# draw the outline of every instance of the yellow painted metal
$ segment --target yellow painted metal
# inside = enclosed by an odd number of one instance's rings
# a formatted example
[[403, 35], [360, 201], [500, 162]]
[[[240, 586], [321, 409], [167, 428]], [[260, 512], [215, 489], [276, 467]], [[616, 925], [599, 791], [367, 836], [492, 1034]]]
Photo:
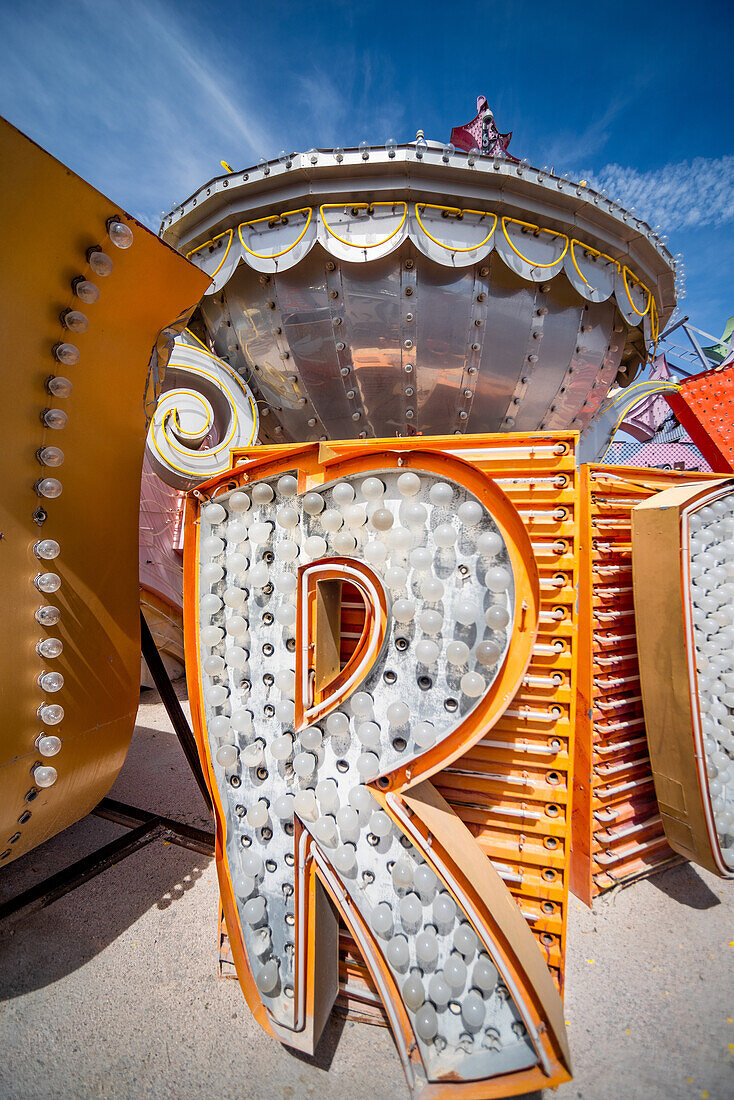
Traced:
[[[0, 867], [84, 816], [109, 790], [126, 756], [137, 706], [140, 665], [137, 527], [141, 471], [146, 429], [173, 336], [181, 330], [210, 280], [110, 201], [4, 121], [0, 120], [2, 254], [0, 261], [0, 293], [5, 318], [0, 393], [3, 415], [2, 495], [0, 503], [0, 605], [3, 619], [0, 659]], [[63, 722], [46, 730], [62, 738], [61, 752], [44, 761], [34, 744], [44, 728], [36, 712], [45, 700], [64, 706]], [[131, 248], [121, 250], [109, 240], [106, 225], [116, 215], [135, 234]], [[110, 275], [98, 278], [90, 269], [86, 250], [98, 245], [115, 263]], [[88, 331], [74, 334], [63, 328], [59, 315], [68, 307], [82, 311], [89, 319]], [[99, 301], [87, 305], [74, 295], [71, 282], [80, 275], [99, 286]], [[33, 584], [34, 575], [47, 569], [58, 574], [63, 584], [53, 596], [43, 596]], [[71, 379], [74, 393], [64, 400], [49, 395], [44, 384], [54, 373]], [[41, 500], [33, 488], [41, 477], [57, 477], [64, 489], [57, 499]], [[79, 348], [79, 363], [65, 367], [53, 357], [54, 344], [65, 340]], [[66, 458], [58, 469], [41, 466], [35, 454], [42, 446], [60, 446]], [[54, 669], [64, 675], [63, 689], [45, 696], [37, 681], [41, 671]], [[53, 539], [61, 545], [56, 561], [39, 562], [32, 549], [37, 539]], [[45, 636], [62, 639], [64, 652], [52, 661], [40, 658], [35, 647]], [[61, 408], [68, 414], [68, 425], [60, 431], [45, 427], [40, 418], [46, 407]], [[53, 604], [62, 611], [58, 626], [43, 628], [34, 616], [41, 604]], [[57, 768], [55, 785], [40, 790], [32, 772], [37, 761]], [[39, 527], [32, 516], [42, 504], [49, 518]]]

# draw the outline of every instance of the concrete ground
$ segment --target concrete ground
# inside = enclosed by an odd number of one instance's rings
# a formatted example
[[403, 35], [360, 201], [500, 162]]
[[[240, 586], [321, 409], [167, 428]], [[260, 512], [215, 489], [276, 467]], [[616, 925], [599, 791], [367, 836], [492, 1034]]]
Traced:
[[[266, 1036], [253, 1022], [235, 981], [217, 978], [217, 888], [213, 860], [158, 840], [43, 910], [0, 930], [0, 1098], [10, 1100], [61, 1097], [256, 1100], [381, 1100], [408, 1096], [397, 1055], [387, 1029], [332, 1019], [315, 1060], [294, 1055]], [[555, 1094], [559, 1099], [616, 1100], [620, 1098], [730, 1100], [734, 1095], [734, 886], [689, 866], [679, 866], [597, 902], [593, 913], [572, 899], [570, 907], [566, 1006], [575, 1078]], [[156, 693], [144, 692], [133, 747], [111, 795], [121, 801], [206, 828], [212, 826]], [[7, 899], [125, 831], [92, 815], [11, 866], [0, 877], [0, 900]], [[547, 1090], [531, 1100], [551, 1100]]]

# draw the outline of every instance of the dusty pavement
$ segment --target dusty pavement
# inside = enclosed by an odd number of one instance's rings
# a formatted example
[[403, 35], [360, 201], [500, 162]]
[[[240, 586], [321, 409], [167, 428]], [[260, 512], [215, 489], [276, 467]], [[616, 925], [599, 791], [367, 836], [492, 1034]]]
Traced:
[[[216, 978], [217, 886], [212, 860], [158, 840], [47, 908], [0, 930], [0, 1098], [10, 1100], [61, 1097], [252, 1100], [377, 1100], [409, 1097], [397, 1056], [386, 1029], [332, 1020], [315, 1060], [291, 1054], [264, 1035], [252, 1021], [236, 982]], [[571, 899], [566, 1002], [575, 1079], [555, 1094], [560, 1099], [730, 1100], [734, 1095], [734, 884], [682, 865], [598, 902], [594, 914]], [[132, 749], [112, 794], [121, 801], [206, 828], [211, 824], [156, 693], [144, 692]], [[119, 826], [91, 816], [16, 863], [0, 876], [0, 900], [8, 898], [124, 832]], [[551, 1100], [553, 1092], [535, 1093], [532, 1100]]]

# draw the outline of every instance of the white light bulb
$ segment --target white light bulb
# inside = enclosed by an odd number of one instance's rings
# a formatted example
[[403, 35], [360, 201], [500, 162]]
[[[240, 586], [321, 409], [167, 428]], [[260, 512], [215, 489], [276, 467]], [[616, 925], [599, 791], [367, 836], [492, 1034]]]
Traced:
[[462, 990], [466, 984], [467, 972], [467, 968], [462, 958], [456, 954], [451, 954], [444, 965], [444, 976], [451, 988], [456, 991]]
[[339, 828], [341, 837], [343, 841], [354, 841], [358, 838], [360, 825], [358, 812], [351, 806], [342, 806], [336, 813], [337, 824]]
[[371, 925], [376, 934], [382, 937], [386, 937], [391, 933], [393, 926], [393, 914], [389, 905], [385, 902], [380, 902], [373, 909], [370, 920]]
[[[264, 866], [262, 858], [256, 851], [250, 849], [242, 853], [241, 860], [243, 871], [250, 877], [254, 879], [258, 879], [262, 877], [264, 873]], [[259, 919], [263, 918], [265, 914], [264, 909], [263, 910]]]
[[415, 888], [424, 902], [428, 902], [432, 900], [438, 887], [438, 878], [431, 868], [427, 864], [421, 863], [415, 869], [413, 878]]
[[274, 812], [279, 819], [286, 821], [292, 818], [294, 810], [294, 795], [290, 792], [286, 792], [278, 797], [274, 803], [273, 808]]
[[436, 729], [429, 721], [421, 721], [416, 723], [413, 729], [413, 738], [418, 749], [425, 749], [434, 744], [436, 736]]
[[222, 566], [216, 563], [210, 562], [205, 562], [201, 568], [201, 578], [205, 584], [212, 584], [216, 583], [224, 577], [224, 570]]
[[430, 574], [422, 580], [420, 587], [421, 594], [426, 601], [430, 603], [437, 603], [442, 599], [445, 591], [443, 582], [438, 578]]
[[243, 669], [247, 666], [249, 654], [247, 650], [239, 646], [230, 646], [225, 651], [224, 657], [225, 663], [228, 668]]
[[337, 834], [335, 820], [329, 816], [321, 816], [312, 824], [311, 829], [312, 834], [319, 843], [331, 846], [335, 846], [337, 842]]
[[268, 804], [264, 799], [260, 799], [249, 807], [246, 816], [248, 824], [253, 828], [260, 828], [266, 825], [269, 819], [269, 809]]
[[380, 742], [380, 728], [378, 724], [372, 721], [368, 721], [357, 724], [357, 735], [358, 739], [363, 746], [368, 749], [375, 749], [379, 748]]
[[314, 821], [318, 815], [318, 808], [314, 792], [309, 789], [298, 791], [295, 795], [294, 806], [295, 812], [302, 820]]
[[468, 645], [461, 641], [454, 640], [448, 643], [446, 647], [446, 657], [448, 662], [453, 665], [461, 666], [466, 664], [470, 655], [470, 651]]
[[265, 753], [263, 743], [259, 740], [256, 741], [244, 747], [241, 752], [241, 759], [244, 766], [248, 768], [256, 768], [262, 766], [265, 760]]
[[234, 743], [234, 735], [232, 731], [229, 718], [225, 715], [214, 715], [208, 723], [208, 728], [211, 735], [219, 739], [230, 743]]
[[410, 953], [407, 939], [402, 935], [398, 935], [389, 940], [385, 950], [385, 954], [388, 962], [395, 970], [403, 970], [407, 967], [410, 957]]
[[267, 565], [263, 562], [260, 562], [250, 568], [248, 575], [248, 579], [251, 585], [256, 588], [264, 588], [269, 582], [270, 573]]
[[347, 716], [341, 712], [337, 711], [330, 713], [326, 720], [326, 727], [328, 732], [333, 736], [343, 736], [349, 732], [349, 720]]
[[216, 760], [219, 765], [225, 768], [231, 768], [236, 765], [239, 755], [238, 749], [234, 745], [226, 744], [219, 747], [216, 754]]
[[410, 550], [413, 542], [413, 538], [410, 532], [403, 527], [396, 527], [391, 529], [387, 536], [388, 545], [397, 553], [404, 554]]
[[433, 483], [429, 492], [429, 499], [435, 506], [447, 507], [453, 502], [454, 492], [452, 486], [444, 482]]
[[420, 612], [416, 619], [421, 630], [430, 635], [436, 635], [441, 631], [443, 624], [443, 616], [437, 611], [428, 609]]
[[372, 811], [375, 805], [375, 801], [368, 788], [361, 784], [352, 788], [349, 794], [349, 805], [359, 813], [364, 814]]
[[486, 1014], [486, 1007], [482, 996], [474, 990], [470, 990], [461, 1003], [461, 1015], [465, 1024], [470, 1031], [478, 1031], [482, 1026], [484, 1022]]
[[313, 774], [316, 766], [316, 760], [313, 754], [308, 752], [299, 752], [294, 756], [293, 763], [294, 772], [301, 778], [306, 778]]
[[346, 525], [352, 528], [358, 528], [364, 525], [367, 520], [367, 516], [365, 506], [361, 504], [351, 504], [346, 507], [344, 511], [344, 517]]
[[332, 492], [332, 500], [341, 507], [345, 507], [353, 501], [355, 496], [354, 489], [350, 483], [346, 482], [339, 482], [334, 485]]
[[285, 572], [275, 578], [274, 586], [279, 593], [286, 595], [290, 595], [294, 593], [297, 587], [297, 579], [294, 573]]
[[321, 522], [325, 531], [332, 534], [338, 531], [343, 526], [343, 517], [341, 513], [331, 508], [324, 511], [321, 517]]
[[289, 734], [284, 734], [275, 738], [270, 745], [270, 750], [273, 756], [277, 760], [289, 760], [293, 752], [293, 739]]
[[257, 545], [264, 545], [268, 543], [270, 539], [273, 525], [269, 522], [262, 522], [258, 521], [250, 525], [249, 532], [249, 537], [251, 542]]
[[325, 504], [323, 497], [319, 493], [313, 492], [309, 492], [304, 495], [302, 499], [302, 506], [305, 513], [312, 516], [318, 515], [324, 510]]
[[115, 246], [123, 250], [129, 248], [133, 243], [133, 233], [129, 226], [118, 219], [110, 218], [107, 224], [109, 238]]
[[318, 799], [323, 813], [328, 814], [336, 814], [339, 808], [340, 804], [338, 789], [335, 780], [330, 777], [317, 783], [316, 788], [316, 795]]
[[240, 733], [246, 734], [251, 732], [253, 727], [253, 717], [252, 712], [246, 709], [237, 709], [232, 712], [230, 721], [233, 729]]
[[418, 1010], [415, 1016], [415, 1028], [416, 1032], [421, 1039], [426, 1042], [430, 1042], [436, 1037], [438, 1030], [438, 1023], [435, 1009], [431, 1003], [427, 1002]]
[[42, 560], [52, 560], [59, 556], [60, 550], [59, 543], [54, 540], [48, 539], [37, 541], [33, 548], [36, 557]]
[[482, 642], [477, 645], [475, 653], [476, 659], [480, 664], [486, 667], [493, 667], [499, 659], [501, 652], [500, 648], [493, 640], [488, 640]]
[[493, 991], [497, 983], [498, 977], [498, 972], [496, 968], [489, 958], [484, 955], [480, 955], [474, 966], [472, 974], [472, 984], [485, 993], [489, 993]]
[[204, 538], [201, 543], [201, 550], [204, 555], [211, 557], [219, 555], [224, 549], [224, 540], [217, 536], [211, 535]]
[[429, 995], [431, 1000], [439, 1011], [445, 1009], [451, 997], [451, 991], [441, 971], [431, 975], [429, 982]]
[[207, 674], [212, 676], [221, 674], [225, 668], [225, 661], [220, 655], [214, 654], [210, 654], [205, 657], [202, 663], [202, 667]]
[[231, 494], [228, 503], [231, 512], [237, 514], [244, 514], [250, 509], [251, 505], [250, 497], [245, 493], [240, 491], [236, 491]]
[[440, 648], [436, 643], [429, 639], [422, 639], [415, 645], [415, 653], [417, 661], [427, 666], [432, 665], [437, 659], [440, 652]]
[[387, 548], [382, 542], [376, 541], [371, 541], [366, 544], [363, 550], [363, 556], [366, 562], [374, 567], [379, 567], [383, 565], [387, 557]]
[[486, 531], [481, 534], [477, 540], [477, 548], [480, 553], [487, 557], [494, 557], [502, 550], [503, 544], [501, 537], [496, 533], [492, 531]]
[[371, 815], [368, 827], [371, 833], [381, 838], [388, 836], [392, 830], [392, 822], [388, 815], [382, 810], [375, 810]]
[[61, 750], [62, 744], [61, 739], [55, 735], [43, 734], [38, 738], [36, 743], [38, 750], [42, 756], [51, 757], [57, 754]]
[[292, 530], [298, 525], [299, 519], [299, 514], [296, 508], [289, 505], [281, 507], [276, 514], [276, 523], [282, 528], [286, 530]]
[[340, 531], [334, 535], [333, 542], [334, 549], [338, 555], [350, 555], [356, 548], [356, 540], [353, 535]]
[[466, 923], [461, 923], [454, 932], [453, 941], [454, 946], [461, 954], [467, 960], [471, 958], [478, 946], [478, 938], [472, 927]]
[[272, 487], [268, 484], [264, 482], [260, 482], [253, 486], [251, 493], [252, 502], [257, 505], [262, 506], [269, 504], [274, 498], [274, 493]]
[[58, 778], [58, 774], [55, 768], [49, 765], [37, 765], [32, 772], [34, 781], [36, 785], [42, 788], [47, 788], [53, 785]]
[[386, 716], [391, 726], [399, 727], [404, 725], [409, 721], [410, 715], [410, 710], [406, 703], [399, 701], [395, 701], [387, 707]]
[[486, 689], [486, 680], [479, 674], [471, 671], [464, 674], [461, 678], [460, 684], [462, 692], [471, 698], [477, 698], [483, 694]]
[[282, 627], [292, 627], [295, 623], [297, 615], [295, 606], [291, 604], [283, 604], [275, 611], [275, 619]]
[[415, 1012], [423, 1005], [425, 998], [425, 993], [422, 981], [416, 974], [411, 974], [404, 982], [402, 988], [402, 997], [406, 1006], [410, 1011]]
[[433, 532], [434, 541], [439, 548], [446, 549], [453, 547], [457, 539], [458, 534], [455, 528], [448, 523], [438, 525]]
[[506, 607], [496, 604], [489, 606], [485, 614], [485, 622], [492, 630], [500, 630], [505, 628], [511, 619]]
[[[416, 938], [416, 956], [420, 965], [425, 969], [432, 969], [437, 962], [439, 949], [438, 939], [433, 931], [423, 930]], [[416, 895], [409, 895], [403, 901]], [[422, 910], [418, 902], [418, 910]]]
[[425, 525], [428, 517], [428, 513], [426, 507], [418, 501], [410, 501], [405, 504], [402, 514], [408, 525], [419, 526]]
[[356, 692], [351, 698], [351, 706], [352, 714], [357, 718], [371, 718], [373, 707], [373, 699], [371, 695], [365, 692]]
[[444, 935], [456, 919], [456, 905], [453, 899], [449, 894], [444, 892], [438, 895], [433, 904], [433, 915], [439, 930]]
[[417, 474], [407, 471], [398, 476], [396, 484], [398, 491], [402, 496], [407, 497], [415, 496], [420, 491], [421, 483], [420, 479]]
[[484, 515], [484, 510], [478, 502], [473, 500], [467, 500], [459, 506], [457, 512], [460, 522], [467, 526], [474, 526], [480, 522]]
[[407, 572], [402, 566], [392, 566], [385, 571], [385, 582], [389, 588], [394, 590], [402, 588], [405, 584], [407, 579]]
[[58, 479], [52, 478], [44, 478], [39, 480], [35, 484], [35, 489], [38, 495], [48, 499], [55, 499], [59, 497], [63, 490], [62, 484]]
[[401, 857], [394, 864], [392, 870], [392, 877], [393, 883], [397, 889], [407, 891], [413, 884], [414, 864], [405, 857]]
[[227, 515], [225, 508], [219, 503], [213, 502], [204, 506], [202, 513], [203, 517], [211, 524], [220, 524], [226, 519]]
[[461, 599], [455, 603], [454, 611], [455, 617], [460, 624], [468, 626], [474, 623], [477, 612], [477, 608], [475, 603], [467, 599]]
[[59, 656], [63, 650], [63, 644], [61, 640], [56, 638], [46, 638], [37, 643], [36, 649], [39, 655], [45, 658], [55, 658]]
[[493, 592], [505, 592], [509, 587], [513, 577], [507, 568], [500, 566], [495, 566], [487, 571], [485, 578], [485, 583], [488, 589]]
[[38, 608], [35, 614], [35, 618], [41, 625], [46, 627], [56, 625], [62, 616], [59, 609], [52, 605], [47, 605]]
[[249, 634], [248, 625], [248, 620], [240, 615], [233, 615], [226, 621], [226, 632], [230, 635], [242, 639], [246, 638]]
[[409, 599], [399, 599], [393, 604], [392, 609], [393, 616], [397, 622], [404, 624], [412, 621], [415, 614], [415, 603]]
[[385, 485], [381, 480], [375, 477], [368, 477], [362, 482], [360, 487], [362, 494], [366, 500], [373, 501], [380, 500], [384, 494], [385, 490]]
[[417, 571], [423, 571], [431, 567], [433, 559], [433, 555], [426, 547], [418, 547], [410, 552], [410, 562], [413, 568]]
[[355, 848], [350, 844], [341, 844], [333, 853], [331, 857], [331, 861], [338, 871], [342, 874], [348, 875], [353, 871], [356, 866], [356, 857]]
[[295, 719], [295, 707], [293, 701], [286, 699], [281, 699], [275, 705], [275, 716], [278, 721], [287, 725], [292, 725]]
[[291, 498], [296, 495], [298, 487], [297, 479], [293, 475], [287, 474], [280, 477], [277, 483], [277, 490], [279, 494], [285, 498]]
[[379, 761], [377, 756], [371, 752], [364, 752], [358, 757], [356, 763], [357, 771], [363, 781], [367, 782], [375, 778], [379, 772]]
[[52, 572], [48, 572], [38, 575], [34, 578], [34, 582], [39, 591], [48, 594], [56, 592], [61, 586], [61, 578], [56, 574]]
[[394, 518], [392, 513], [388, 508], [380, 507], [373, 511], [370, 517], [371, 524], [377, 532], [383, 533], [391, 529], [394, 522]]
[[315, 559], [323, 557], [327, 551], [327, 543], [324, 538], [318, 535], [311, 535], [304, 540], [303, 549], [308, 556]]

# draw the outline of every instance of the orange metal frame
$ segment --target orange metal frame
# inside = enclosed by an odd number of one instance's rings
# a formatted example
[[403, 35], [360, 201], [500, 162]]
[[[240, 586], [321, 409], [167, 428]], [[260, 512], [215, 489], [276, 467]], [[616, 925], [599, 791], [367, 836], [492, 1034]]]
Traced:
[[668, 487], [712, 479], [712, 475], [617, 466], [586, 465], [581, 467], [581, 544], [579, 606], [579, 696], [572, 810], [573, 833], [570, 890], [590, 907], [594, 897], [605, 890], [651, 873], [677, 857], [666, 841], [654, 787], [641, 694], [632, 581], [631, 513], [634, 506]]

